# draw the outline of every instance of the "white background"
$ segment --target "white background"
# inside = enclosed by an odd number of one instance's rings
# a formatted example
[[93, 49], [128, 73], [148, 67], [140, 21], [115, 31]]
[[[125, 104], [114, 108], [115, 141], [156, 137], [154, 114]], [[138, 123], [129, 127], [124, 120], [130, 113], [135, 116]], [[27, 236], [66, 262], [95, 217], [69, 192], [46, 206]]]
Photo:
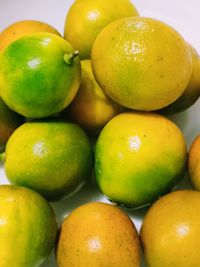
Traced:
[[[156, 0], [135, 0], [134, 3], [141, 15], [160, 19], [168, 23], [180, 32], [185, 38], [191, 44], [200, 52], [200, 0], [170, 0], [166, 1]], [[63, 33], [64, 23], [66, 14], [69, 7], [73, 1], [65, 0], [0, 0], [0, 31], [15, 21], [26, 19], [37, 19], [49, 23]], [[87, 185], [76, 195], [64, 201], [53, 204], [57, 217], [58, 223], [60, 223], [69, 212], [80, 205], [87, 202], [100, 200], [103, 201], [108, 202], [99, 192], [94, 185]], [[200, 133], [200, 118], [199, 114], [200, 110], [200, 100], [194, 106], [187, 111], [172, 117], [171, 118], [182, 130], [187, 141], [188, 147], [196, 136], [196, 135]], [[128, 212], [139, 230], [145, 210]], [[55, 267], [56, 265], [53, 253], [50, 259], [41, 267]], [[7, 182], [2, 166], [0, 172], [0, 183], [5, 183]], [[187, 179], [185, 179], [179, 187], [187, 187]]]

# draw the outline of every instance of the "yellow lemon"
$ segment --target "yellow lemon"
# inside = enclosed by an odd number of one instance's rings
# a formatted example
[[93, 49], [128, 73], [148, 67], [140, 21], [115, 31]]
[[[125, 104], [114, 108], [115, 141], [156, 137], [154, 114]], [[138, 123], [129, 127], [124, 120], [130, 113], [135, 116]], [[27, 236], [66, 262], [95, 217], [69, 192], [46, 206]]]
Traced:
[[109, 120], [119, 113], [125, 109], [113, 101], [108, 97], [104, 93], [97, 83], [93, 75], [91, 67], [91, 60], [82, 60], [81, 63], [82, 69], [82, 73], [81, 84], [78, 92], [69, 109], [69, 112], [73, 120], [79, 124], [89, 132], [93, 134], [98, 134], [101, 130], [106, 124]]
[[130, 0], [111, 0], [107, 1], [97, 0], [75, 0], [70, 9], [67, 15], [65, 23], [64, 36], [67, 40], [71, 42], [74, 47], [80, 51], [80, 55], [82, 59], [89, 59], [90, 57], [92, 46], [98, 34], [105, 26], [111, 22], [121, 18], [132, 16], [137, 16], [138, 13], [135, 7]]
[[169, 194], [163, 197], [155, 203], [154, 203], [145, 216], [141, 230], [141, 239], [144, 250], [144, 254], [146, 261], [148, 267], [199, 267], [200, 257], [199, 251], [200, 241], [199, 237], [200, 235], [200, 192], [189, 190], [181, 190]]
[[95, 78], [101, 87], [107, 95], [120, 104], [132, 109], [147, 111], [159, 109], [164, 107], [175, 101], [184, 91], [191, 77], [192, 71], [192, 61], [190, 49], [180, 34], [171, 27], [160, 21], [150, 18], [136, 17], [122, 19], [114, 22], [105, 27], [97, 37], [93, 46], [92, 53], [92, 66]]
[[140, 244], [134, 224], [126, 214], [119, 208], [108, 204], [95, 202], [97, 203], [88, 203], [74, 210], [64, 221], [61, 227], [61, 230], [58, 242], [57, 253], [57, 262], [59, 267], [84, 267], [88, 266], [97, 267], [140, 267]]
[[4, 51], [6, 47], [14, 41], [26, 35], [38, 32], [47, 32], [55, 34], [60, 35], [60, 34], [55, 28], [48, 24], [40, 21], [32, 20], [22, 20], [24, 21], [19, 21], [10, 25], [0, 33], [0, 52], [3, 52], [3, 49]]
[[151, 203], [164, 194], [170, 191], [183, 177], [185, 170], [187, 150], [184, 138], [181, 132], [174, 123], [162, 116], [154, 113], [129, 112], [118, 115], [108, 122], [101, 132], [97, 141], [95, 155], [95, 171], [97, 184], [103, 193], [110, 199], [129, 208], [138, 208]]

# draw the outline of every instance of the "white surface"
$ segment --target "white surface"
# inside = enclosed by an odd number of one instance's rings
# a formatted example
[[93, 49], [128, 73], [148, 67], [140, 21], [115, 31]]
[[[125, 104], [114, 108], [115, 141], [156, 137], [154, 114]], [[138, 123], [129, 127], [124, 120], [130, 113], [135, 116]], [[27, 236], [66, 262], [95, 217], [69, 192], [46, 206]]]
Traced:
[[[180, 32], [185, 38], [191, 44], [200, 52], [200, 4], [200, 0], [170, 0], [166, 1], [156, 0], [135, 0], [134, 2], [141, 15], [148, 16], [160, 19], [168, 23]], [[37, 19], [48, 23], [55, 27], [62, 33], [63, 30], [66, 12], [73, 1], [67, 0], [8, 0], [0, 0], [0, 31], [10, 24], [16, 21], [24, 19]], [[69, 212], [80, 205], [87, 202], [100, 200], [108, 202], [98, 191], [94, 185], [88, 185], [81, 190], [78, 194], [64, 201], [52, 205], [55, 209], [59, 224]], [[200, 108], [200, 100], [194, 106], [187, 111], [172, 117], [172, 120], [176, 122], [183, 132], [189, 146], [198, 133], [200, 133], [200, 118], [199, 114]], [[139, 230], [141, 223], [141, 221], [145, 211], [143, 209], [142, 211], [128, 212]], [[42, 267], [55, 267], [56, 265], [53, 254], [50, 258]], [[0, 183], [7, 183], [2, 167], [0, 170]], [[186, 187], [187, 181], [183, 181], [179, 187]]]

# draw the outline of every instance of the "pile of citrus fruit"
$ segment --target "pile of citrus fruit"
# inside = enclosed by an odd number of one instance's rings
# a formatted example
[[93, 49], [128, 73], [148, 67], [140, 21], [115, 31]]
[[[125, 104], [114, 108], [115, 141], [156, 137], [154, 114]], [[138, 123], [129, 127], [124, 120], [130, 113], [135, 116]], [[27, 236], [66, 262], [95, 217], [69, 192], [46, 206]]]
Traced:
[[[54, 247], [58, 267], [141, 267], [142, 249], [148, 267], [199, 267], [200, 225], [199, 219], [200, 203], [200, 136], [196, 138], [188, 153], [184, 136], [180, 130], [166, 115], [184, 111], [196, 102], [200, 95], [200, 55], [174, 28], [159, 20], [140, 16], [134, 5], [128, 0], [75, 0], [66, 16], [64, 31], [64, 37], [53, 27], [43, 22], [30, 20], [15, 22], [0, 33], [0, 151], [9, 185], [0, 185], [0, 267], [39, 267], [47, 258]], [[88, 203], [77, 208], [63, 221], [59, 232], [54, 211], [49, 202], [58, 201], [69, 197], [79, 191], [85, 183], [94, 182], [96, 187], [110, 200], [110, 204], [101, 202]], [[138, 209], [143, 207], [147, 209], [139, 235], [133, 222], [126, 213], [127, 209]], [[194, 190], [173, 190], [184, 177], [187, 171]]]

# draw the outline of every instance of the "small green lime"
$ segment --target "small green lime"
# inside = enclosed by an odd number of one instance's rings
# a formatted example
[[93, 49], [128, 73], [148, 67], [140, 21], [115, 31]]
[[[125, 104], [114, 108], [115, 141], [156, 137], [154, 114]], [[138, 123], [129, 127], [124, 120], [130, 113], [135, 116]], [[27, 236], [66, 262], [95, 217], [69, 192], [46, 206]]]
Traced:
[[23, 37], [10, 44], [3, 53], [0, 59], [0, 92], [1, 96], [5, 102], [10, 108], [26, 117], [37, 118], [46, 117], [57, 113], [64, 109], [72, 100], [75, 96], [79, 87], [80, 81], [80, 63], [77, 51], [64, 39], [54, 34], [48, 33], [37, 33]]
[[78, 125], [72, 123], [61, 121], [52, 120], [44, 120], [28, 122], [19, 127], [13, 134], [9, 140], [6, 147], [5, 164], [5, 170], [8, 178], [12, 183], [30, 188], [40, 193], [50, 201], [55, 201], [71, 195], [81, 188], [89, 176], [91, 171], [93, 154], [90, 143], [85, 133]]

